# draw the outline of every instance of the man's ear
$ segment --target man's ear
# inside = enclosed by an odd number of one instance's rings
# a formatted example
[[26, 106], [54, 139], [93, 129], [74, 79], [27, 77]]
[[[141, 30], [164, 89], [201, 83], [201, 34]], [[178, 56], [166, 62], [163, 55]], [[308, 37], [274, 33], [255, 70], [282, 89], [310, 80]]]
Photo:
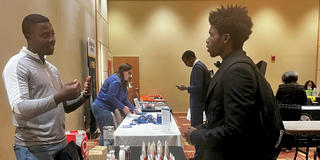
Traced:
[[224, 35], [223, 33], [223, 42], [226, 44], [230, 42], [231, 40], [231, 35], [229, 33], [225, 33]]

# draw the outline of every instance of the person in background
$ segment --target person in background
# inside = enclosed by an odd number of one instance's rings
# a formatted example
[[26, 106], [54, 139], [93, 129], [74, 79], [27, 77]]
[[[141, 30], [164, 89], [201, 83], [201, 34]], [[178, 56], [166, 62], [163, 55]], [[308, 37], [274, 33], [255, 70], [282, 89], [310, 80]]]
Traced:
[[313, 81], [312, 80], [308, 80], [308, 82], [307, 80], [304, 86], [304, 89], [307, 90], [312, 90], [317, 87]]
[[9, 100], [13, 117], [13, 125], [16, 127], [15, 134], [14, 150], [17, 160], [53, 160], [56, 153], [67, 145], [65, 130], [65, 113], [69, 113], [75, 110], [79, 107], [91, 96], [90, 91], [90, 81], [92, 77], [88, 76], [85, 82], [83, 91], [81, 91], [81, 87], [79, 83], [76, 79], [66, 84], [62, 83], [58, 69], [52, 64], [47, 61], [45, 56], [54, 54], [55, 39], [55, 35], [53, 27], [48, 18], [39, 14], [30, 14], [23, 19], [22, 26], [22, 31], [27, 41], [27, 47], [22, 47], [19, 53], [10, 58], [3, 71], [2, 76]]
[[100, 145], [104, 145], [103, 142], [103, 126], [112, 126], [114, 125], [112, 116], [111, 112], [115, 113], [115, 109], [119, 109], [121, 111], [126, 115], [132, 113], [136, 113], [138, 112], [135, 108], [129, 101], [127, 97], [127, 89], [129, 81], [128, 82], [129, 78], [132, 74], [132, 67], [129, 63], [125, 63], [120, 65], [117, 72], [107, 78], [104, 82], [96, 98], [92, 104], [92, 111], [97, 122], [100, 130], [102, 134], [100, 138]]
[[[282, 119], [282, 120], [287, 121], [291, 121], [295, 120], [296, 121], [301, 119], [301, 113], [299, 105], [303, 105], [307, 104], [308, 100], [306, 93], [304, 89], [304, 86], [297, 83], [298, 77], [298, 73], [294, 71], [286, 71], [282, 76], [282, 80], [284, 84], [280, 84], [276, 94], [276, 98], [278, 101], [281, 113]], [[294, 140], [294, 136], [288, 135], [285, 138], [284, 143], [285, 149], [286, 147], [286, 152], [288, 152], [292, 149], [292, 145]], [[296, 108], [298, 104], [298, 109], [296, 109]]]
[[[192, 67], [192, 69], [190, 79], [190, 86], [188, 87], [183, 85], [177, 86], [179, 85], [175, 86], [180, 90], [183, 91], [187, 90], [190, 95], [190, 107], [188, 111], [189, 112], [190, 110], [191, 120], [191, 126], [194, 127], [203, 124], [203, 115], [205, 102], [205, 98], [207, 90], [211, 77], [210, 73], [206, 66], [198, 59], [196, 57], [194, 52], [190, 50], [188, 50], [183, 53], [182, 60], [185, 64], [188, 67]], [[198, 154], [198, 150], [196, 146], [196, 151], [194, 157], [194, 159], [196, 159], [199, 153]]]
[[301, 85], [297, 83], [298, 77], [298, 73], [294, 71], [287, 71], [289, 72], [285, 72], [282, 76], [282, 80], [284, 84], [280, 84], [276, 94], [276, 98], [280, 104], [294, 104], [303, 105], [307, 103], [307, 98], [306, 94], [304, 90], [304, 86]]
[[190, 85], [189, 87], [182, 85], [177, 85], [177, 88], [182, 91], [187, 91], [190, 95], [190, 101], [191, 121], [191, 126], [195, 127], [203, 123], [203, 114], [205, 101], [205, 97], [208, 85], [210, 81], [210, 73], [205, 65], [198, 59], [196, 57], [194, 52], [190, 50], [188, 50], [183, 53], [182, 60], [185, 64], [188, 67], [192, 67], [192, 69], [190, 79]]

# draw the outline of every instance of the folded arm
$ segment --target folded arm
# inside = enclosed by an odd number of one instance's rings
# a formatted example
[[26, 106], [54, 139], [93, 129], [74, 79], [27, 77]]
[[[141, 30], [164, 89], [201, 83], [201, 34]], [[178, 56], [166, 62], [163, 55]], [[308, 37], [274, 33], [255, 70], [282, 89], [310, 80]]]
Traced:
[[11, 108], [14, 113], [17, 114], [27, 120], [28, 119], [32, 118], [55, 108], [57, 105], [54, 98], [54, 95], [50, 95], [46, 97], [37, 99], [31, 99], [29, 93], [29, 71], [25, 66], [19, 65], [20, 66], [9, 67], [11, 68], [6, 68], [3, 73], [3, 78], [8, 96]]

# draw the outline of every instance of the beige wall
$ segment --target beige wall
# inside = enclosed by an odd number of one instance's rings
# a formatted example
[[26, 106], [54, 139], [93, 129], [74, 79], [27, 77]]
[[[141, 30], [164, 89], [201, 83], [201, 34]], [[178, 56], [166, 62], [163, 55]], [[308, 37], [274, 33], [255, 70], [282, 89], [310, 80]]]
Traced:
[[[140, 56], [140, 81], [141, 95], [146, 94], [160, 93], [166, 97], [169, 104], [175, 112], [186, 112], [189, 104], [187, 92], [178, 91], [175, 87], [176, 84], [184, 84], [188, 85], [191, 68], [187, 68], [180, 59], [183, 52], [188, 49], [194, 50], [197, 56], [207, 65], [209, 69], [218, 70], [211, 64], [221, 59], [210, 57], [205, 48], [205, 41], [208, 36], [209, 25], [208, 18], [209, 11], [216, 8], [222, 4], [227, 4], [236, 3], [248, 6], [249, 14], [252, 18], [254, 25], [252, 34], [250, 38], [245, 44], [244, 48], [254, 61], [265, 60], [268, 64], [266, 76], [275, 92], [281, 82], [281, 76], [283, 72], [290, 70], [296, 70], [299, 74], [299, 82], [302, 83], [309, 79], [315, 79], [316, 56], [318, 20], [319, 0], [287, 0], [283, 1], [275, 0], [262, 1], [250, 0], [219, 0], [215, 1], [109, 1], [110, 45], [110, 50], [113, 55], [135, 55]], [[271, 55], [276, 55], [276, 60], [275, 64], [270, 62]]]
[[[9, 58], [19, 51], [23, 45], [26, 45], [26, 42], [21, 31], [21, 24], [22, 20], [27, 14], [38, 13], [45, 15], [49, 18], [56, 32], [56, 43], [55, 52], [53, 56], [48, 57], [48, 61], [54, 64], [59, 70], [64, 82], [70, 81], [76, 78], [83, 83], [87, 74], [86, 43], [87, 37], [95, 38], [94, 4], [94, 0], [30, 0], [26, 1], [16, 0], [1, 0], [0, 11], [0, 17], [1, 21], [0, 30], [0, 43], [1, 53], [0, 66], [1, 74], [4, 67]], [[12, 149], [14, 137], [14, 128], [12, 124], [12, 117], [6, 93], [4, 87], [3, 82], [1, 77], [0, 82], [0, 104], [1, 108], [0, 117], [1, 126], [0, 147], [0, 159], [15, 159], [13, 150]], [[83, 108], [81, 108], [72, 113], [66, 115], [66, 130], [83, 129]]]
[[107, 12], [108, 14], [107, 8], [108, 10], [107, 4], [107, 0], [97, 0], [97, 43], [98, 65], [98, 71], [99, 75], [98, 86], [97, 86], [99, 91], [104, 81], [108, 76], [108, 63], [107, 61], [111, 59], [111, 54], [109, 51], [109, 26], [108, 17]]

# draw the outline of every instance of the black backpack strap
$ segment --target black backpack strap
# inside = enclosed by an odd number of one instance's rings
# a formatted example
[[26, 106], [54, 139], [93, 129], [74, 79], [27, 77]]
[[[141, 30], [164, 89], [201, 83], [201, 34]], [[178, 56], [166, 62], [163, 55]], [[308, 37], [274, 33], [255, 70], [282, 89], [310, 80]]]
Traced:
[[233, 65], [239, 63], [245, 63], [251, 66], [255, 72], [256, 77], [257, 81], [257, 88], [258, 86], [257, 97], [259, 99], [261, 104], [258, 104], [259, 108], [259, 113], [260, 121], [265, 133], [268, 138], [266, 142], [270, 143], [270, 148], [271, 152], [270, 159], [276, 159], [281, 149], [281, 144], [285, 131], [283, 123], [280, 114], [280, 110], [279, 108], [271, 87], [270, 85], [257, 67], [249, 57], [245, 56], [240, 56], [238, 57], [233, 59], [228, 65], [228, 66], [224, 68], [227, 69]]

